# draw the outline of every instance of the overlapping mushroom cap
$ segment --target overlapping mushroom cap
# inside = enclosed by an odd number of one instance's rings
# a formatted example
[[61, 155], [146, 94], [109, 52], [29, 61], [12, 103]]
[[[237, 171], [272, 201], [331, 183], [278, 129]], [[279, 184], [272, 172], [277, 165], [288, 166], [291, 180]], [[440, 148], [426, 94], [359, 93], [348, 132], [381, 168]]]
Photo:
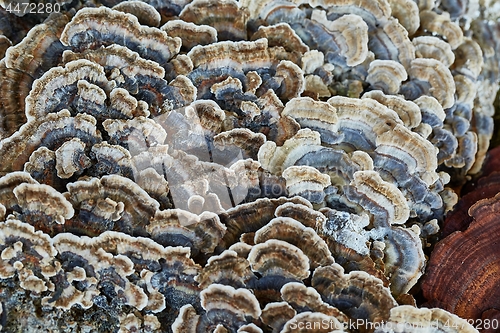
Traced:
[[426, 308], [422, 308], [418, 309], [414, 307], [406, 305], [391, 308], [390, 317], [388, 321], [375, 330], [376, 333], [393, 332], [472, 332], [477, 332], [477, 331], [472, 324], [464, 319], [438, 308], [434, 308], [430, 309]]
[[[492, 13], [471, 10], [465, 4], [377, 0], [370, 1], [178, 0], [165, 2], [104, 0], [100, 1], [61, 3], [62, 13], [14, 15], [0, 7], [0, 221], [2, 261], [0, 308], [7, 318], [6, 328], [15, 330], [20, 325], [45, 327], [78, 322], [68, 330], [86, 330], [97, 317], [109, 321], [100, 331], [132, 332], [136, 331], [295, 332], [301, 324], [330, 321], [338, 331], [373, 331], [368, 322], [406, 322], [401, 313], [419, 312], [395, 306], [415, 303], [410, 293], [422, 274], [426, 263], [424, 249], [433, 245], [442, 217], [458, 200], [450, 185], [460, 185], [481, 167], [492, 131], [492, 101], [499, 78], [495, 25], [482, 19]], [[26, 317], [28, 322], [16, 323], [12, 317]], [[20, 315], [43, 312], [42, 318]], [[350, 323], [358, 321], [365, 322], [351, 329]]]

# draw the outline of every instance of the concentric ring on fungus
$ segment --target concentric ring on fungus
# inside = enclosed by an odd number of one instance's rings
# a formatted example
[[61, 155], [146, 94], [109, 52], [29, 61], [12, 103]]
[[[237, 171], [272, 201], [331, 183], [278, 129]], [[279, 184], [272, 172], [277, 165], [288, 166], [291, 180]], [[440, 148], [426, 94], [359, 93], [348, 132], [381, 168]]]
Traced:
[[[445, 216], [459, 200], [459, 188], [481, 170], [493, 131], [494, 99], [500, 81], [498, 13], [472, 2], [392, 0], [193, 0], [149, 1], [143, 0], [37, 1], [44, 13], [27, 13], [18, 1], [0, 1], [0, 328], [8, 332], [23, 330], [78, 332], [305, 332], [387, 332], [418, 331], [441, 332], [448, 322], [463, 326], [463, 332], [477, 332], [465, 319], [498, 319], [500, 311], [486, 278], [497, 271], [488, 262], [463, 259], [464, 253], [479, 257], [488, 235], [495, 234], [493, 214], [498, 210], [498, 175], [494, 173], [478, 185], [490, 198], [477, 202], [475, 194], [466, 195], [443, 228], [444, 235], [459, 229], [436, 245]], [[421, 308], [421, 288], [428, 304], [445, 310]], [[451, 295], [439, 284], [452, 276]], [[474, 265], [483, 274], [473, 281], [469, 278]], [[483, 298], [477, 305], [467, 301], [477, 295]], [[315, 327], [328, 321], [333, 327]], [[392, 323], [394, 331], [381, 324]], [[460, 251], [458, 244], [471, 246]]]

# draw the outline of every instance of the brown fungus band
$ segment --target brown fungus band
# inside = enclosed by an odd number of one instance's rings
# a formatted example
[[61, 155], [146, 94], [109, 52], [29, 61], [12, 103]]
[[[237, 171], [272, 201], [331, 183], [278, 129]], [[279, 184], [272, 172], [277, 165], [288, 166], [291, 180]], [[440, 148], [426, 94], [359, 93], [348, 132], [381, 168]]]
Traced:
[[[498, 169], [498, 156], [499, 148], [491, 150], [484, 168], [483, 177], [479, 178], [474, 186], [470, 186], [463, 191], [470, 190], [461, 199], [454, 210], [446, 218], [443, 230], [443, 239], [438, 243], [429, 260], [427, 272], [422, 283], [422, 289], [428, 301], [427, 305], [436, 306], [452, 312], [464, 318], [471, 318], [476, 321], [488, 323], [488, 327], [484, 327], [484, 332], [494, 332], [499, 316], [499, 298], [497, 289], [500, 264], [497, 251], [498, 219], [500, 184]], [[444, 278], [448, 281], [454, 281], [444, 290], [439, 290]], [[452, 271], [448, 269], [454, 267]]]
[[[458, 201], [460, 186], [480, 171], [493, 133], [494, 99], [499, 83], [499, 15], [481, 2], [366, 0], [223, 0], [123, 1], [119, 0], [37, 1], [38, 13], [27, 12], [21, 1], [0, 2], [0, 327], [6, 331], [59, 329], [68, 332], [303, 332], [311, 327], [318, 332], [443, 332], [450, 325], [461, 325], [463, 332], [477, 331], [464, 320], [500, 318], [494, 281], [488, 277], [499, 271], [494, 255], [485, 260], [480, 249], [497, 246], [487, 235], [495, 235], [499, 177], [493, 172], [462, 200], [443, 225], [444, 217]], [[446, 309], [415, 308], [421, 288], [430, 305]], [[442, 288], [452, 270], [454, 282]], [[436, 245], [441, 226], [446, 238]], [[470, 305], [471, 291], [479, 301]]]

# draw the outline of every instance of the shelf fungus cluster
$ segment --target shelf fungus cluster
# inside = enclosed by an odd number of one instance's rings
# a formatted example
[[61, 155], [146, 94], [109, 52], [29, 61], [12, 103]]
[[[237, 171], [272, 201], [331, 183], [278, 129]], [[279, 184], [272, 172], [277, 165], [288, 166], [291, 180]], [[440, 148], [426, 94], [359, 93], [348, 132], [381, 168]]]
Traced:
[[[301, 332], [310, 328], [318, 332], [381, 332], [441, 332], [454, 322], [465, 332], [477, 332], [467, 321], [441, 309], [417, 308], [414, 297], [427, 263], [425, 251], [435, 245], [443, 218], [459, 200], [455, 188], [480, 171], [493, 130], [493, 102], [499, 79], [497, 24], [490, 20], [495, 15], [467, 2], [280, 0], [210, 0], [140, 1], [98, 0], [61, 2], [57, 12], [32, 14], [13, 10], [0, 0], [0, 301], [0, 326], [8, 332], [21, 330], [78, 332]], [[492, 228], [497, 196], [468, 210], [475, 222], [464, 232], [452, 235], [436, 247], [439, 258], [463, 255], [457, 243], [483, 244], [478, 229]], [[454, 306], [435, 296], [435, 304], [465, 317], [498, 316], [498, 305], [485, 302], [475, 306], [460, 300]], [[431, 258], [429, 276], [422, 285], [427, 296], [444, 291], [432, 278], [440, 268]], [[472, 292], [492, 296], [495, 292], [482, 285]]]

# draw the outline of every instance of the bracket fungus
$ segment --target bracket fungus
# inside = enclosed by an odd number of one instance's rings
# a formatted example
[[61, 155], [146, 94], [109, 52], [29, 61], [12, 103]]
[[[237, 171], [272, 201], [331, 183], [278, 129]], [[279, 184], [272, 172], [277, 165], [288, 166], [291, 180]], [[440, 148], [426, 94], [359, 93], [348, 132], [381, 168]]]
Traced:
[[199, 215], [178, 209], [170, 209], [163, 211], [156, 211], [154, 216], [150, 221], [146, 228], [152, 239], [165, 246], [185, 246], [190, 247], [193, 255], [196, 255], [198, 251], [205, 253], [211, 253], [219, 243], [226, 231], [226, 226], [221, 223], [218, 215], [209, 212], [205, 212]]
[[[212, 284], [208, 288], [203, 290], [200, 295], [203, 308], [206, 312], [202, 315], [197, 315], [192, 305], [188, 304], [181, 308], [179, 315], [173, 324], [172, 331], [180, 333], [182, 332], [211, 331], [215, 332], [217, 331], [226, 332], [231, 331], [235, 332], [247, 324], [253, 319], [257, 319], [261, 315], [261, 310], [258, 302], [251, 292], [245, 289], [236, 289], [232, 287], [216, 284]], [[221, 327], [218, 331], [216, 327]]]
[[[494, 311], [499, 307], [499, 298], [497, 289], [500, 266], [498, 256], [497, 245], [499, 200], [498, 173], [495, 172], [481, 179], [478, 187], [463, 197], [452, 214], [448, 215], [445, 227], [446, 237], [437, 244], [428, 263], [427, 271], [422, 283], [422, 287], [428, 306], [437, 306], [468, 319], [494, 321], [498, 320]], [[446, 290], [438, 290], [444, 280], [454, 282], [447, 284]]]
[[[336, 307], [350, 318], [355, 320], [362, 319], [363, 324], [381, 322], [387, 320], [388, 311], [397, 304], [391, 295], [389, 290], [383, 286], [382, 281], [364, 272], [353, 272], [346, 274], [341, 266], [337, 264], [333, 264], [319, 268], [315, 271], [312, 279], [311, 284], [322, 296], [326, 303]], [[370, 331], [370, 328], [359, 325], [358, 329], [361, 331]]]
[[422, 308], [418, 309], [414, 307], [406, 305], [402, 305], [391, 309], [389, 320], [379, 328], [375, 330], [376, 333], [393, 332], [444, 332], [456, 332], [473, 333], [478, 332], [471, 324], [464, 319], [438, 308], [434, 308], [430, 309], [426, 308]]
[[[368, 323], [423, 323], [462, 322], [447, 311], [404, 306], [420, 302], [420, 287], [430, 306], [440, 306], [466, 318], [499, 318], [492, 276], [497, 268], [479, 251], [484, 244], [494, 248], [494, 215], [498, 207], [498, 174], [492, 173], [458, 203], [456, 211], [445, 216], [459, 200], [459, 187], [481, 171], [493, 132], [494, 101], [500, 79], [500, 39], [497, 6], [468, 1], [324, 0], [189, 0], [155, 1], [145, 0], [39, 1], [40, 13], [27, 13], [17, 1], [0, 3], [0, 325], [5, 331], [61, 329], [68, 332], [300, 332], [326, 320], [336, 325], [319, 331], [350, 332], [386, 332]], [[452, 295], [439, 285], [451, 271], [458, 276], [449, 286]], [[482, 275], [473, 279], [468, 272], [473, 265]], [[476, 293], [477, 304], [467, 304], [471, 291]], [[349, 326], [363, 320], [365, 325]]]

